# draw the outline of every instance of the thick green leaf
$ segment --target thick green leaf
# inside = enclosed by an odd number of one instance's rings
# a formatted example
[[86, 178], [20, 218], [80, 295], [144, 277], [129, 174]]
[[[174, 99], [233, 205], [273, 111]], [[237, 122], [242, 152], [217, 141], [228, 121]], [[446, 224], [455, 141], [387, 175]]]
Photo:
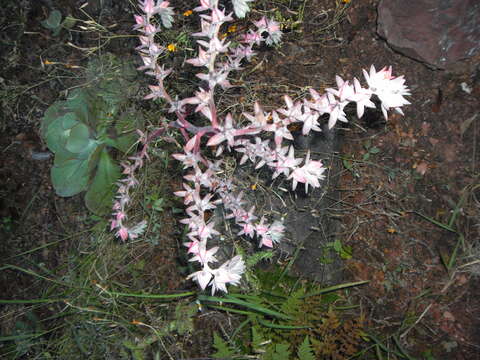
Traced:
[[87, 189], [92, 174], [99, 160], [100, 153], [104, 149], [105, 145], [99, 144], [94, 141], [83, 153], [77, 154], [70, 153], [66, 150], [63, 150], [57, 153], [54, 161], [54, 165], [51, 170], [52, 183], [56, 191], [57, 195], [64, 197], [72, 196]]
[[70, 159], [65, 161], [60, 165], [54, 165], [51, 170], [52, 183], [56, 191], [57, 195], [64, 197], [73, 196], [87, 189], [89, 177], [88, 167], [88, 159], [84, 160], [80, 159]]
[[92, 127], [95, 122], [96, 113], [95, 104], [95, 97], [91, 94], [89, 90], [85, 88], [80, 88], [72, 91], [69, 95], [66, 101], [66, 105], [70, 111], [74, 112], [77, 116], [78, 120], [91, 127]]
[[59, 117], [60, 117], [64, 115], [69, 111], [65, 108], [65, 102], [63, 101], [57, 101], [47, 109], [42, 119], [41, 128], [41, 133], [44, 138], [46, 138], [46, 136], [48, 129], [49, 125]]
[[116, 121], [115, 128], [114, 126], [113, 132], [105, 141], [107, 145], [111, 146], [124, 153], [126, 153], [132, 150], [132, 146], [136, 143], [138, 139], [138, 133], [134, 130], [143, 128], [144, 120], [141, 113], [137, 112], [133, 110], [127, 110], [120, 115]]
[[133, 81], [137, 75], [137, 71], [131, 62], [119, 59], [115, 55], [107, 53], [100, 57], [90, 60], [86, 72], [88, 81], [94, 84], [96, 90], [95, 94], [103, 99], [108, 105], [109, 112], [114, 114], [138, 91], [138, 83]]
[[120, 177], [120, 167], [111, 159], [105, 147], [100, 154], [100, 157], [96, 173], [88, 191], [85, 196], [85, 203], [89, 210], [97, 214], [102, 214], [109, 211], [114, 194], [115, 184]]
[[[91, 140], [81, 153], [73, 153], [63, 148], [57, 152], [56, 152], [54, 161], [54, 165], [58, 166], [62, 166], [66, 161], [74, 159], [85, 160], [91, 157], [90, 162], [93, 158], [93, 153], [98, 152], [96, 157], [98, 161], [99, 150], [103, 149], [102, 143], [97, 141]], [[90, 172], [94, 169], [89, 169]], [[96, 166], [96, 163], [93, 165]]]
[[79, 122], [75, 114], [71, 112], [70, 114], [75, 115], [73, 116], [69, 116], [63, 117], [63, 119], [61, 123], [63, 130], [70, 130], [79, 123]]
[[67, 141], [68, 137], [70, 133], [70, 129], [64, 129], [64, 123], [69, 125], [73, 123], [78, 123], [77, 119], [75, 114], [70, 112], [62, 116], [57, 118], [49, 124], [46, 134], [46, 142], [48, 147], [52, 152], [56, 153], [60, 151], [65, 150], [65, 145]]
[[73, 153], [79, 153], [83, 152], [85, 148], [89, 145], [92, 140], [88, 137], [90, 136], [88, 127], [82, 123], [77, 123], [71, 130], [65, 146], [66, 150], [67, 150]]
[[45, 20], [41, 22], [42, 26], [50, 30], [55, 30], [60, 26], [62, 18], [61, 12], [57, 10], [53, 10], [49, 15], [49, 17]]
[[132, 147], [138, 139], [138, 135], [135, 133], [131, 133], [115, 138], [109, 138], [107, 142], [107, 144], [111, 146], [124, 153], [131, 151]]

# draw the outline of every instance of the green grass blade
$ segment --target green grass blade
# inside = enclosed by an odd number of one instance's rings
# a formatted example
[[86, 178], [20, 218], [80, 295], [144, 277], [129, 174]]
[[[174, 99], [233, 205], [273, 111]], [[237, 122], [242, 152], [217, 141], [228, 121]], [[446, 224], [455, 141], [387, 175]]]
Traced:
[[284, 314], [264, 307], [257, 304], [250, 303], [242, 300], [227, 296], [227, 297], [223, 298], [203, 295], [199, 295], [198, 300], [201, 301], [217, 302], [224, 303], [230, 303], [245, 307], [253, 310], [260, 313], [270, 316], [286, 320], [290, 320], [293, 319], [289, 316]]
[[378, 347], [382, 350], [388, 354], [393, 354], [403, 359], [407, 358], [401, 353], [395, 350], [391, 349], [390, 349], [384, 345], [381, 341], [374, 336], [370, 334], [368, 334], [368, 337], [373, 340]]
[[243, 328], [244, 327], [250, 322], [250, 318], [248, 318], [240, 324], [235, 330], [232, 335], [230, 339], [232, 341]]
[[0, 268], [0, 271], [5, 270], [15, 270], [23, 272], [27, 274], [38, 278], [47, 281], [52, 282], [59, 285], [68, 287], [73, 288], [75, 288], [79, 289], [79, 287], [75, 287], [67, 283], [46, 277], [35, 272], [31, 270], [26, 269], [13, 265], [8, 265], [8, 264]]
[[335, 311], [342, 311], [354, 309], [360, 307], [360, 305], [351, 305], [347, 306], [334, 306], [332, 309]]
[[456, 230], [455, 230], [450, 226], [446, 224], [439, 222], [434, 219], [416, 211], [413, 212], [418, 215], [428, 221], [436, 225], [445, 230], [456, 233]]
[[397, 336], [393, 336], [393, 339], [395, 344], [401, 353], [409, 360], [415, 360], [415, 358], [411, 357], [405, 350], [401, 345], [399, 339], [398, 340]]
[[458, 239], [457, 243], [449, 259], [448, 264], [448, 270], [452, 269], [456, 261], [459, 247], [464, 241], [463, 235], [460, 235]]
[[[466, 195], [469, 193], [465, 191], [466, 189], [465, 187], [462, 191], [462, 194], [453, 211], [448, 223], [448, 226], [453, 228], [456, 219], [460, 213], [465, 201]], [[479, 186], [475, 186], [471, 191], [472, 191]]]
[[258, 315], [257, 313], [248, 311], [231, 308], [223, 306], [215, 305], [208, 305], [208, 307], [223, 311], [249, 316], [250, 315]]
[[297, 246], [294, 253], [292, 257], [289, 261], [287, 265], [283, 270], [279, 277], [272, 288], [272, 290], [276, 288], [279, 284], [285, 275], [289, 272], [292, 267], [294, 263], [298, 257], [301, 250], [302, 246]]
[[175, 299], [181, 297], [186, 297], [196, 295], [197, 293], [193, 291], [173, 294], [147, 294], [133, 293], [129, 293], [110, 291], [107, 290], [106, 292], [111, 295], [123, 297], [134, 297], [138, 298], [155, 299]]
[[273, 324], [275, 323], [265, 321], [259, 318], [258, 320], [260, 325], [270, 328], [285, 330], [292, 330], [303, 329], [307, 329], [310, 327], [306, 326], [303, 326], [289, 325]]
[[6, 336], [0, 337], [0, 342], [12, 341], [28, 339], [39, 337], [40, 337], [46, 333], [38, 333], [36, 334], [28, 334], [16, 335]]
[[353, 282], [337, 285], [325, 288], [305, 295], [300, 297], [300, 299], [301, 299], [322, 294], [339, 290], [347, 288], [352, 287], [363, 285], [369, 283], [370, 281], [366, 280], [368, 281], [363, 281]]
[[261, 302], [263, 300], [259, 297], [254, 295], [243, 294], [237, 293], [230, 293], [229, 296], [230, 297], [255, 301]]
[[66, 300], [64, 299], [16, 299], [8, 300], [0, 299], [0, 304], [35, 304], [46, 303], [63, 302]]

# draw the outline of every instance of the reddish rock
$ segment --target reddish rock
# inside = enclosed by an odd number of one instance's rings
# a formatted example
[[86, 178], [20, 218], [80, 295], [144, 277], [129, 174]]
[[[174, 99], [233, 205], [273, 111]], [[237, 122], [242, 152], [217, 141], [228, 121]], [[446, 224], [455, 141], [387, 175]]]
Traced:
[[425, 63], [436, 68], [446, 68], [458, 61], [476, 55], [480, 50], [480, 0], [381, 0], [378, 9], [378, 34], [385, 39], [392, 48], [405, 55]]

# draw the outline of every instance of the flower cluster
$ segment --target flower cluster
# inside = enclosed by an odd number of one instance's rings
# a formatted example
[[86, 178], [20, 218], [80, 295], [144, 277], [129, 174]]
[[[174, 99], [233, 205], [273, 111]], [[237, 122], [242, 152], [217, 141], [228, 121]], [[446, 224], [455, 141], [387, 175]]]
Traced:
[[[154, 42], [155, 34], [161, 31], [160, 24], [154, 25], [151, 20], [154, 15], [160, 16], [161, 23], [166, 27], [171, 26], [173, 10], [167, 1], [144, 0], [139, 3], [144, 14], [135, 16], [135, 29], [141, 32], [139, 51], [144, 65], [139, 68], [156, 79], [156, 84], [149, 86], [150, 92], [145, 99], [163, 98], [169, 105], [168, 112], [174, 114], [176, 119], [166, 126], [179, 129], [185, 140], [184, 152], [172, 155], [189, 171], [184, 177], [183, 190], [174, 193], [185, 201], [187, 218], [180, 221], [189, 227], [187, 247], [192, 261], [200, 262], [202, 269], [190, 275], [204, 289], [210, 285], [213, 293], [217, 290], [227, 292], [227, 284], [238, 284], [245, 267], [242, 258], [236, 256], [217, 268], [213, 268], [218, 247], [208, 248], [208, 241], [219, 234], [213, 221], [208, 221], [213, 210], [221, 204], [225, 210], [227, 219], [233, 219], [238, 226], [238, 234], [258, 240], [260, 246], [271, 247], [282, 238], [285, 228], [280, 220], [269, 223], [265, 217], [258, 217], [255, 213], [255, 208], [246, 209], [242, 193], [231, 178], [225, 176], [223, 162], [220, 157], [224, 151], [237, 152], [241, 158], [240, 165], [250, 161], [257, 169], [266, 166], [271, 169], [273, 179], [281, 175], [292, 182], [293, 191], [300, 182], [308, 193], [309, 187], [318, 188], [324, 176], [325, 168], [320, 160], [312, 160], [309, 152], [303, 157], [296, 157], [290, 125], [300, 124], [303, 135], [308, 135], [312, 130], [320, 133], [322, 117], [328, 117], [328, 125], [331, 129], [337, 121], [348, 122], [344, 110], [349, 103], [355, 103], [358, 117], [362, 117], [365, 108], [375, 108], [372, 96], [377, 96], [381, 103], [381, 109], [386, 119], [390, 108], [402, 114], [401, 107], [409, 103], [404, 97], [409, 91], [402, 76], [393, 78], [391, 68], [384, 68], [377, 72], [373, 65], [364, 75], [368, 86], [364, 88], [356, 78], [352, 83], [337, 76], [336, 81], [337, 87], [328, 89], [323, 95], [311, 88], [310, 98], [295, 102], [288, 96], [284, 97], [285, 106], [268, 112], [264, 111], [259, 103], [255, 103], [253, 113], [242, 113], [247, 124], [242, 126], [234, 114], [220, 115], [216, 107], [214, 96], [218, 87], [226, 89], [232, 86], [229, 81], [230, 72], [242, 70], [242, 64], [256, 54], [253, 47], [264, 42], [269, 45], [279, 43], [282, 34], [276, 21], [263, 18], [254, 23], [255, 28], [239, 36], [239, 41], [234, 44], [219, 36], [221, 27], [233, 19], [219, 4], [218, 0], [200, 0], [200, 5], [193, 10], [200, 13], [201, 31], [193, 34], [199, 46], [197, 58], [188, 59], [187, 63], [206, 70], [196, 75], [204, 83], [191, 97], [183, 99], [172, 98], [165, 89], [164, 80], [173, 71], [158, 64], [158, 57], [167, 50]], [[186, 119], [187, 107], [192, 107], [204, 120], [204, 124], [194, 124]], [[119, 237], [133, 236], [124, 230], [121, 221], [125, 211], [120, 204], [121, 216], [116, 210], [116, 225]], [[233, 0], [234, 10], [241, 18], [248, 10], [248, 0]], [[205, 155], [208, 148], [213, 149], [218, 160], [212, 160]], [[273, 142], [266, 137], [270, 132]], [[126, 168], [126, 174], [130, 175], [131, 169]]]
[[116, 236], [125, 241], [130, 238], [131, 240], [135, 239], [143, 233], [147, 224], [146, 221], [142, 221], [137, 224], [130, 227], [126, 225], [127, 216], [126, 209], [131, 199], [130, 196], [130, 190], [134, 187], [138, 185], [138, 181], [135, 176], [136, 171], [143, 166], [144, 159], [148, 159], [148, 144], [147, 137], [141, 131], [137, 130], [140, 136], [139, 142], [143, 144], [142, 149], [137, 155], [129, 158], [130, 161], [121, 163], [123, 170], [122, 174], [126, 176], [118, 182], [118, 188], [113, 207], [113, 219], [111, 222], [111, 231], [116, 230]]

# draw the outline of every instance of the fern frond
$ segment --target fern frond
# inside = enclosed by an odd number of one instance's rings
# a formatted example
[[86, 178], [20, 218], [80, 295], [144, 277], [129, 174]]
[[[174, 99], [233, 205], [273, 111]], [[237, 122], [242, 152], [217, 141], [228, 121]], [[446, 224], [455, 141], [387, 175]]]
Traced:
[[276, 344], [270, 348], [262, 359], [263, 360], [289, 360], [291, 353], [289, 350], [289, 345], [287, 344]]
[[227, 343], [215, 332], [214, 335], [214, 340], [213, 345], [216, 350], [216, 351], [212, 356], [213, 358], [220, 359], [231, 359], [235, 354], [235, 350], [231, 348], [229, 344]]
[[264, 342], [264, 338], [263, 338], [261, 333], [258, 330], [256, 326], [252, 326], [252, 346], [255, 350], [256, 349], [260, 346], [260, 344]]
[[305, 295], [305, 291], [304, 287], [301, 287], [289, 295], [285, 302], [281, 305], [281, 309], [284, 314], [290, 315], [294, 317], [301, 311], [301, 306], [303, 302], [304, 301], [300, 299]]
[[315, 357], [313, 349], [311, 346], [308, 336], [306, 336], [304, 340], [298, 349], [297, 354], [299, 360], [315, 360]]
[[249, 256], [248, 257], [245, 262], [247, 268], [252, 268], [259, 262], [264, 259], [268, 259], [272, 258], [274, 252], [270, 251], [261, 251], [253, 254]]

